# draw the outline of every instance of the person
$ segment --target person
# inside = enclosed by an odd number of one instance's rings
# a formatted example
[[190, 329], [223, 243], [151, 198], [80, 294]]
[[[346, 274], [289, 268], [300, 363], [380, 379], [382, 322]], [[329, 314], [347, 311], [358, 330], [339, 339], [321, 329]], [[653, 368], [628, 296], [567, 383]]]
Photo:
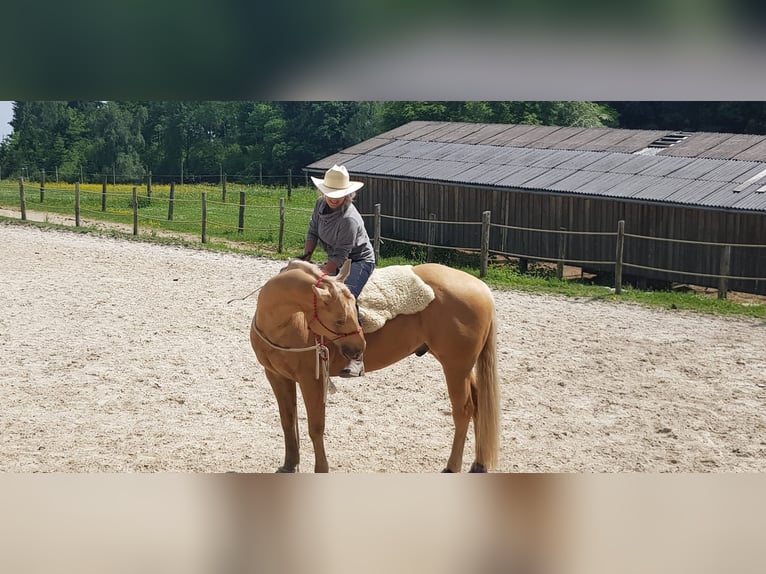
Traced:
[[[375, 267], [375, 253], [360, 214], [352, 202], [358, 190], [364, 186], [363, 182], [351, 181], [346, 166], [335, 165], [325, 172], [323, 180], [312, 176], [312, 181], [321, 193], [315, 204], [309, 223], [304, 246], [304, 253], [300, 258], [309, 262], [318, 243], [327, 254], [327, 262], [319, 266], [322, 271], [330, 275], [336, 274], [348, 258], [351, 260], [350, 270], [345, 283], [355, 298], [358, 297]], [[364, 375], [363, 355], [356, 359], [352, 359], [340, 373], [340, 377], [356, 377]]]

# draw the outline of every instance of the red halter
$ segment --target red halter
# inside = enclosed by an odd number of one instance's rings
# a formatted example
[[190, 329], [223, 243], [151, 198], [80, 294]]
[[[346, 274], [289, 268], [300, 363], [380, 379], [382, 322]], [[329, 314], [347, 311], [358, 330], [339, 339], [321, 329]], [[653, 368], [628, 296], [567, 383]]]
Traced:
[[[359, 325], [356, 330], [352, 332], [343, 333], [339, 333], [326, 326], [321, 320], [318, 315], [318, 299], [315, 291], [313, 294], [313, 301], [314, 313], [312, 318], [309, 322], [309, 328], [311, 323], [316, 320], [324, 329], [335, 336], [333, 340], [337, 340], [349, 336], [361, 333], [363, 328]], [[318, 287], [323, 280], [327, 275], [327, 273], [323, 273], [315, 283], [315, 287]]]

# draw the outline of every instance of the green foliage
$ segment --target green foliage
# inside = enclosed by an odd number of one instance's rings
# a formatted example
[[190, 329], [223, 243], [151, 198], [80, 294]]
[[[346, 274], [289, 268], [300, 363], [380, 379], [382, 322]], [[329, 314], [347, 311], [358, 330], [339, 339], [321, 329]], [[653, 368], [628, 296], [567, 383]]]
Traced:
[[138, 183], [151, 171], [156, 182], [179, 181], [182, 170], [185, 182], [217, 182], [222, 172], [252, 182], [258, 177], [284, 177], [291, 168], [296, 175], [306, 165], [380, 133], [413, 120], [577, 126], [720, 131], [740, 133], [766, 133], [766, 102], [600, 102], [574, 101], [448, 101], [326, 102], [210, 101], [18, 101], [14, 102], [13, 135], [0, 144], [0, 159], [5, 177], [39, 178], [43, 169], [71, 183], [83, 173], [86, 181], [100, 182], [104, 175], [120, 177], [118, 181]]

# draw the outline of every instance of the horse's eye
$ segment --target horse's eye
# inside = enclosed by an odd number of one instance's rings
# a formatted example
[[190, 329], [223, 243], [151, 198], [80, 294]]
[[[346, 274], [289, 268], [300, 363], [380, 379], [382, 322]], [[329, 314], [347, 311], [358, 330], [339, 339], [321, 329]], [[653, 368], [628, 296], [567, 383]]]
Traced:
[[335, 322], [336, 326], [340, 327], [344, 325], [345, 323], [345, 321], [341, 320], [336, 320]]

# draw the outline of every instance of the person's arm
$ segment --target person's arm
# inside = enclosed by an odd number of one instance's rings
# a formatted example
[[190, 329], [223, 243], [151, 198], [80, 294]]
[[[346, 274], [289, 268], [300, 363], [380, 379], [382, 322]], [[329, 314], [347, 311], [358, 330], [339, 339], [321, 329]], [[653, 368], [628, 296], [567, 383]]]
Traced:
[[310, 261], [317, 244], [317, 240], [311, 240], [307, 239], [304, 244], [304, 251], [302, 255], [297, 258], [306, 261]]
[[320, 266], [320, 270], [324, 273], [329, 275], [333, 275], [338, 268], [338, 266], [335, 261], [329, 260], [327, 262]]
[[318, 241], [318, 209], [319, 211], [321, 201], [318, 199], [314, 206], [312, 214], [310, 218], [304, 245], [304, 251], [302, 255], [297, 258], [306, 261], [310, 261]]

